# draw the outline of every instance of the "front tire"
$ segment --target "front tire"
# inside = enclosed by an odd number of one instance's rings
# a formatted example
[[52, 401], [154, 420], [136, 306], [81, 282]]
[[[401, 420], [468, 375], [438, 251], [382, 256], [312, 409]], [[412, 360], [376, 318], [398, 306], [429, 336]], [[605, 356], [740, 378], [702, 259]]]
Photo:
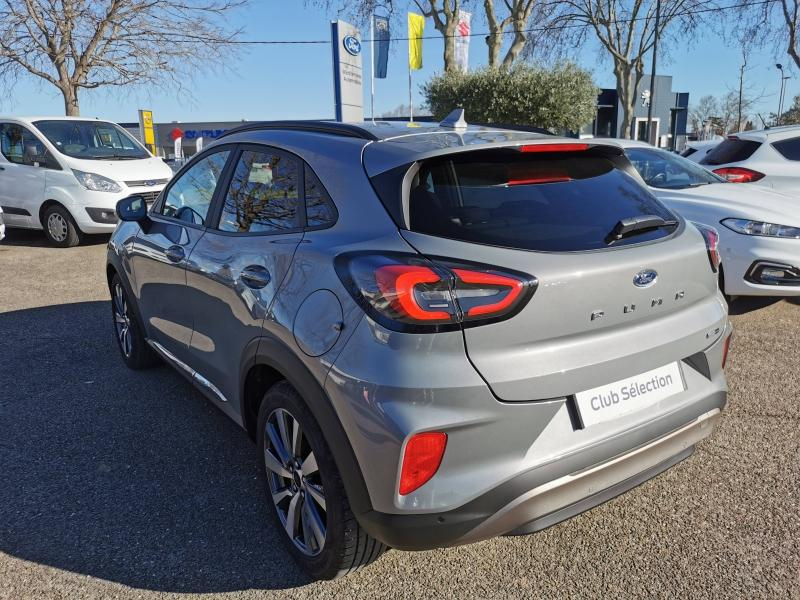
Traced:
[[331, 579], [346, 575], [376, 560], [388, 547], [366, 534], [353, 514], [341, 478], [331, 453], [318, 425], [298, 392], [287, 381], [281, 381], [270, 388], [265, 395], [259, 408], [258, 429], [258, 441], [262, 463], [266, 472], [271, 509], [285, 546], [305, 572], [315, 579]]
[[82, 233], [75, 223], [75, 221], [66, 209], [59, 205], [51, 205], [44, 211], [42, 222], [45, 234], [51, 245], [63, 248], [76, 246], [81, 243]]
[[148, 344], [136, 318], [124, 287], [118, 274], [114, 274], [111, 282], [112, 308], [112, 324], [116, 341], [124, 362], [130, 369], [139, 370], [153, 366], [158, 363], [158, 357]]

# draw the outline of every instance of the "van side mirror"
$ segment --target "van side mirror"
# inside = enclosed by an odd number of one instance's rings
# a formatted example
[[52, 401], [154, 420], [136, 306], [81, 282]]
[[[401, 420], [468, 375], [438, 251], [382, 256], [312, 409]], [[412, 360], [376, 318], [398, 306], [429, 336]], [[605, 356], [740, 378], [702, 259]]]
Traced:
[[124, 198], [116, 203], [116, 214], [121, 221], [129, 221], [136, 222], [144, 220], [147, 216], [147, 205], [143, 197], [139, 195], [135, 195]]

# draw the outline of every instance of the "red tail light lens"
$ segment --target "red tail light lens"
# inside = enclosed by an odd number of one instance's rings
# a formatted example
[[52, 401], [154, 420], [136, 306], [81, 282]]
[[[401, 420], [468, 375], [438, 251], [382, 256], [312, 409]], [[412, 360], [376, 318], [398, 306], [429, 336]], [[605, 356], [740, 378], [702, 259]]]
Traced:
[[432, 478], [438, 470], [445, 451], [447, 440], [447, 434], [440, 432], [426, 432], [413, 435], [407, 442], [403, 457], [400, 476], [399, 491], [400, 495], [406, 495], [416, 490]]
[[542, 144], [532, 144], [520, 146], [520, 151], [526, 153], [564, 152], [586, 151], [589, 147], [589, 144], [585, 143], [546, 143]]
[[700, 232], [703, 236], [705, 241], [708, 256], [713, 273], [717, 273], [721, 262], [721, 257], [719, 249], [719, 232], [714, 228], [698, 223], [692, 223]]
[[536, 289], [537, 280], [529, 275], [476, 264], [457, 262], [447, 259], [432, 261], [418, 255], [392, 254], [383, 255], [363, 254], [346, 254], [336, 258], [337, 274], [353, 297], [375, 321], [392, 330], [412, 332], [432, 332], [452, 330], [510, 318], [522, 308]]
[[725, 368], [727, 362], [732, 334], [729, 334], [726, 338], [723, 343], [722, 364], [722, 368]]
[[745, 183], [757, 181], [765, 177], [765, 174], [750, 169], [739, 167], [724, 167], [713, 170], [713, 172], [727, 179], [728, 181], [736, 183]]

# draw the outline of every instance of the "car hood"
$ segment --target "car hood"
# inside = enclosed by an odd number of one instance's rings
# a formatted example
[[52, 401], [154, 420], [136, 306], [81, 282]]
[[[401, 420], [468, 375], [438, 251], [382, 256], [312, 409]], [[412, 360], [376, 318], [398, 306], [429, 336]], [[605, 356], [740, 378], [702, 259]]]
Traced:
[[726, 183], [718, 183], [685, 189], [668, 189], [650, 188], [657, 198], [679, 213], [685, 212], [693, 218], [708, 215], [708, 219], [702, 222], [717, 222], [726, 218], [744, 218], [800, 227], [800, 199], [777, 192], [763, 186]]
[[68, 161], [69, 167], [87, 172], [95, 173], [119, 182], [124, 182], [171, 179], [173, 172], [160, 158], [151, 157], [146, 159], [126, 160], [80, 160], [72, 159]]

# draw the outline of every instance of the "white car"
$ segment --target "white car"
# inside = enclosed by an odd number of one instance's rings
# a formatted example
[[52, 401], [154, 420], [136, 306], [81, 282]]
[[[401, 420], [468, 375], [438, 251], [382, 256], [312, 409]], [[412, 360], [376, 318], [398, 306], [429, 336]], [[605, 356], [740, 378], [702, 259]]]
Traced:
[[46, 117], [36, 118], [0, 117], [0, 202], [7, 227], [43, 229], [51, 244], [64, 247], [77, 245], [83, 233], [111, 233], [117, 224], [115, 207], [118, 200], [134, 194], [142, 195], [147, 202], [153, 202], [172, 175], [172, 171], [162, 160], [151, 155], [142, 145], [116, 124], [100, 120], [70, 117]]
[[642, 178], [657, 198], [688, 220], [713, 227], [718, 231], [722, 261], [720, 281], [725, 294], [729, 296], [800, 296], [800, 213], [797, 200], [764, 187], [734, 185], [694, 163], [672, 153], [654, 148], [646, 143], [626, 140], [618, 140], [626, 155]]
[[699, 162], [713, 149], [723, 140], [720, 136], [715, 139], [698, 141], [690, 141], [686, 143], [686, 148], [679, 154], [683, 157], [694, 162]]
[[703, 158], [700, 164], [735, 183], [754, 183], [772, 188], [793, 196], [800, 197], [800, 126], [794, 125], [738, 133], [729, 136]]
[[5, 226], [3, 214], [2, 207], [0, 207], [0, 241], [2, 241], [5, 237]]

